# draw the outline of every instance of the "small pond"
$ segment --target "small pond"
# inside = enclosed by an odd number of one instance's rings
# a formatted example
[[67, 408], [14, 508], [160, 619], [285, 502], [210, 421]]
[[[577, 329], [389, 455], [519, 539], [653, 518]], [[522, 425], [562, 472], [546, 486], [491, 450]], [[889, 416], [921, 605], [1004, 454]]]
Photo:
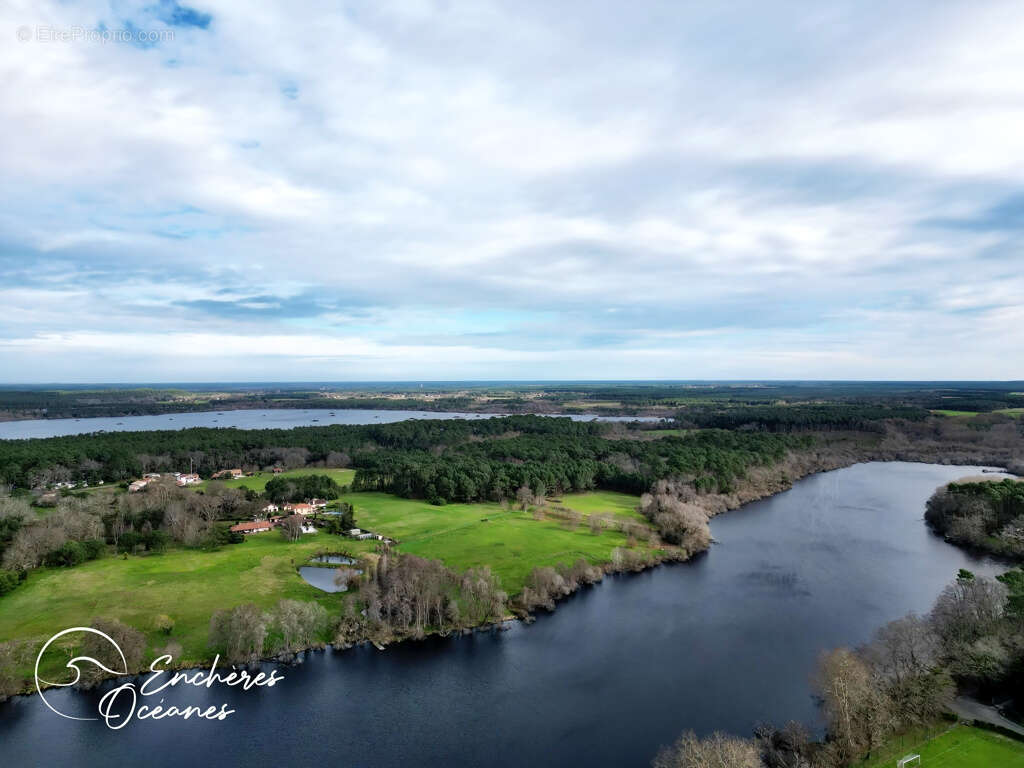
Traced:
[[[316, 588], [326, 592], [342, 592], [347, 591], [347, 586], [340, 586], [335, 583], [335, 577], [338, 569], [315, 566], [304, 566], [299, 568], [299, 574], [305, 581]], [[361, 570], [356, 569], [355, 572], [358, 576], [362, 574]]]

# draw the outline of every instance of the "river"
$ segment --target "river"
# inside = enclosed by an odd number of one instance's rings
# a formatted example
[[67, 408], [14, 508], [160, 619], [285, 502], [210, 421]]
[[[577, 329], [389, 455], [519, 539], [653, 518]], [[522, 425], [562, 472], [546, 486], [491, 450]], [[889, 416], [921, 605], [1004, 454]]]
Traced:
[[[178, 430], [197, 427], [229, 427], [243, 429], [281, 429], [338, 424], [359, 425], [396, 422], [411, 419], [479, 419], [492, 418], [506, 414], [369, 409], [338, 409], [334, 411], [319, 409], [239, 409], [241, 410], [214, 411], [153, 415], [71, 419], [38, 419], [0, 422], [0, 439], [17, 439], [40, 438], [98, 432], [165, 430]], [[567, 416], [577, 421], [660, 421], [661, 417], [574, 415]]]
[[[175, 689], [165, 704], [222, 704], [238, 710], [225, 721], [134, 721], [118, 732], [97, 723], [60, 719], [35, 697], [20, 697], [0, 707], [0, 756], [4, 765], [110, 765], [143, 763], [156, 766], [236, 765], [429, 766], [647, 766], [656, 751], [688, 727], [702, 734], [718, 729], [748, 736], [756, 722], [798, 720], [820, 727], [809, 678], [823, 649], [865, 642], [877, 627], [910, 611], [924, 612], [961, 567], [989, 576], [1002, 570], [996, 563], [961, 552], [929, 532], [921, 518], [925, 501], [937, 486], [981, 468], [902, 463], [867, 463], [806, 478], [786, 492], [713, 519], [715, 546], [691, 562], [613, 578], [575, 595], [532, 625], [513, 624], [511, 630], [401, 644], [381, 652], [371, 647], [311, 653], [299, 667], [283, 667], [284, 681], [269, 689]], [[54, 706], [68, 713], [94, 716], [97, 694], [63, 690], [47, 696]]]

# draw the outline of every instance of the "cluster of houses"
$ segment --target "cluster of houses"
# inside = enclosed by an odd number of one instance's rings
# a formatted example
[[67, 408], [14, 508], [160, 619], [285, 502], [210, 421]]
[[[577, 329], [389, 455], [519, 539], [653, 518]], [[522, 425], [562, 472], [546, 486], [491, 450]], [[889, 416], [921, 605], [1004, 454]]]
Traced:
[[[137, 492], [142, 490], [151, 483], [159, 480], [164, 476], [159, 473], [147, 473], [144, 477], [129, 484], [128, 489], [129, 492]], [[200, 483], [201, 479], [199, 475], [195, 473], [179, 473], [175, 472], [166, 476], [175, 477], [175, 482], [177, 486], [182, 487], [193, 485]]]
[[[304, 502], [282, 504], [268, 503], [261, 510], [263, 517], [231, 526], [230, 531], [245, 534], [253, 534], [269, 531], [279, 526], [286, 517], [297, 516], [303, 519], [301, 531], [305, 534], [316, 533], [316, 528], [305, 520], [306, 516], [313, 515], [327, 507], [327, 500], [314, 498]], [[197, 473], [171, 473], [165, 476], [158, 473], [148, 473], [141, 478], [130, 483], [128, 488], [129, 492], [137, 492], [163, 477], [173, 477], [177, 486], [182, 487], [198, 484], [202, 481]], [[374, 539], [387, 542], [392, 540], [378, 534], [354, 528], [346, 532], [347, 536], [360, 540]], [[220, 470], [212, 475], [210, 479], [242, 479], [246, 474], [239, 468]], [[277, 474], [283, 470], [275, 466], [272, 471]]]
[[[244, 522], [231, 526], [230, 531], [245, 534], [259, 533], [271, 530], [279, 526], [284, 518], [283, 516], [274, 516], [266, 519]], [[302, 534], [311, 534], [316, 533], [316, 528], [311, 524], [303, 521], [301, 528]]]
[[292, 514], [307, 515], [314, 514], [318, 511], [327, 508], [327, 500], [313, 498], [304, 503], [287, 503], [281, 506], [274, 503], [269, 503], [263, 507], [262, 512], [267, 515], [282, 511]]
[[[197, 473], [181, 473], [175, 472], [168, 475], [174, 477], [177, 485], [183, 487], [198, 484], [203, 480]], [[210, 476], [212, 480], [229, 479], [235, 480], [247, 477], [241, 468], [221, 469]], [[150, 483], [163, 477], [160, 473], [147, 473], [141, 479], [133, 481], [129, 486], [129, 492], [135, 492], [140, 491]], [[70, 483], [59, 483], [54, 487], [59, 489], [63, 487], [74, 488], [76, 484]], [[276, 475], [284, 471], [280, 466], [274, 466], [271, 471]], [[82, 487], [87, 487], [88, 483], [82, 483]]]
[[[245, 534], [254, 534], [269, 531], [279, 526], [284, 518], [283, 516], [273, 516], [266, 519], [244, 522], [231, 526], [230, 531]], [[354, 528], [347, 531], [345, 535], [358, 540], [368, 540], [372, 539], [392, 543], [390, 539], [380, 534], [362, 530], [358, 528]], [[311, 533], [316, 533], [316, 527], [304, 521], [301, 528], [304, 534]]]
[[[288, 503], [280, 506], [274, 503], [269, 503], [262, 508], [262, 514], [266, 516], [265, 518], [237, 524], [231, 527], [230, 531], [245, 534], [265, 532], [279, 526], [284, 518], [290, 516], [298, 516], [303, 518], [325, 508], [327, 504], [326, 500], [314, 498], [304, 503]], [[317, 533], [315, 528], [312, 524], [302, 521], [302, 533]], [[275, 515], [282, 511], [285, 515]]]
[[[52, 487], [55, 490], [72, 490], [78, 488], [90, 488], [88, 481], [83, 481], [79, 483], [67, 481], [65, 482], [58, 482], [53, 484]], [[103, 486], [105, 481], [100, 480], [95, 483], [99, 486]]]
[[226, 469], [215, 472], [211, 477], [211, 479], [240, 479], [245, 477], [244, 472], [239, 468], [234, 468], [232, 469]]

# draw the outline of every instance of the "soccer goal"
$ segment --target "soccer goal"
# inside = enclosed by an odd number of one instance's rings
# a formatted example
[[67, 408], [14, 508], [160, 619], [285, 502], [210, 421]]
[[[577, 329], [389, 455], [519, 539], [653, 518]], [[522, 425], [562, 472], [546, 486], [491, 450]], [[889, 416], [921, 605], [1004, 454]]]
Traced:
[[913, 755], [908, 755], [897, 761], [896, 768], [907, 768], [913, 765], [921, 766], [921, 758], [919, 754], [911, 754]]

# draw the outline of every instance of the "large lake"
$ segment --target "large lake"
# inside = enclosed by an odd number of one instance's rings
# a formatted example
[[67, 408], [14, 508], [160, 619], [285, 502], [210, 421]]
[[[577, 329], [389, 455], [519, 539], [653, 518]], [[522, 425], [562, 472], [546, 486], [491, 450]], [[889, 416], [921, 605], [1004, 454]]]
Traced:
[[[360, 409], [338, 409], [334, 411], [318, 409], [241, 409], [243, 410], [210, 411], [156, 415], [67, 419], [42, 419], [0, 422], [0, 439], [18, 439], [39, 438], [107, 431], [179, 430], [196, 427], [230, 427], [244, 429], [284, 429], [308, 426], [324, 426], [334, 424], [357, 425], [394, 422], [410, 419], [472, 419], [493, 418], [502, 414]], [[583, 415], [574, 414], [568, 417], [578, 421], [659, 421], [660, 417], [630, 417]]]
[[[283, 669], [285, 680], [271, 689], [238, 692], [220, 687], [176, 691], [165, 704], [227, 703], [238, 711], [225, 722], [134, 721], [121, 731], [108, 730], [102, 723], [66, 721], [44, 707], [37, 697], [24, 697], [0, 706], [0, 762], [6, 765], [147, 765], [516, 766], [646, 766], [658, 749], [689, 727], [703, 734], [718, 729], [748, 736], [756, 722], [797, 719], [820, 727], [809, 679], [823, 649], [864, 642], [881, 625], [910, 611], [924, 612], [962, 566], [988, 576], [1003, 570], [991, 561], [975, 559], [930, 533], [922, 520], [924, 503], [937, 486], [981, 468], [901, 463], [868, 463], [807, 478], [787, 492], [718, 517], [711, 524], [717, 544], [692, 562], [614, 578], [576, 595], [530, 626], [515, 624], [507, 631], [403, 644], [381, 652], [371, 648], [310, 654], [302, 666]], [[94, 716], [97, 695], [65, 691], [50, 693], [50, 702], [67, 713]]]

